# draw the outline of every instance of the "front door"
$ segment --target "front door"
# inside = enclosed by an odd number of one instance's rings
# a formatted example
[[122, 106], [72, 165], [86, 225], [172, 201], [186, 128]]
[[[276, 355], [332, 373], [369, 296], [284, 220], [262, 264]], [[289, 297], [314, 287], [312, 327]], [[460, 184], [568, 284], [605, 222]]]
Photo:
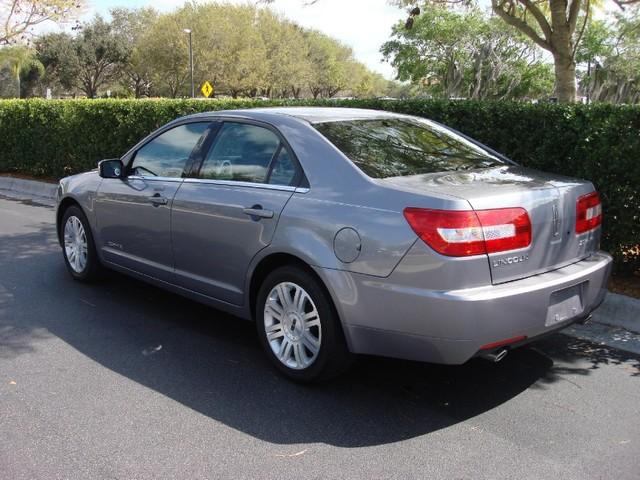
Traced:
[[294, 158], [275, 132], [262, 126], [235, 122], [224, 122], [203, 162], [198, 178], [186, 178], [174, 200], [172, 212], [172, 232], [177, 282], [182, 286], [225, 302], [237, 305], [242, 304], [248, 266], [255, 254], [271, 242], [280, 214], [299, 182], [301, 171]]
[[183, 181], [183, 175], [192, 153], [200, 143], [209, 125], [208, 121], [179, 125], [163, 132], [151, 139], [135, 152], [127, 168], [127, 174], [124, 179], [104, 179], [99, 188], [95, 203], [99, 244], [103, 258], [108, 262], [169, 282], [173, 280], [173, 257], [171, 245], [171, 208], [174, 197]]

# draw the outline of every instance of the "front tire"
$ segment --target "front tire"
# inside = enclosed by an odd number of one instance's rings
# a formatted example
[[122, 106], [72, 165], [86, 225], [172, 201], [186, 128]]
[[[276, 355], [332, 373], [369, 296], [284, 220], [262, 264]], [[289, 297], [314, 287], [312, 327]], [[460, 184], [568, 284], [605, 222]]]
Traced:
[[351, 365], [353, 356], [348, 350], [337, 314], [329, 296], [316, 278], [304, 270], [293, 266], [285, 266], [275, 270], [266, 277], [259, 291], [256, 304], [256, 321], [259, 338], [265, 352], [275, 366], [290, 379], [301, 382], [321, 381], [337, 376]]
[[97, 254], [89, 223], [86, 217], [80, 208], [76, 206], [71, 206], [64, 211], [61, 223], [61, 230], [63, 249], [63, 255], [67, 269], [74, 279], [79, 281], [88, 282], [96, 280], [100, 274], [101, 268]]

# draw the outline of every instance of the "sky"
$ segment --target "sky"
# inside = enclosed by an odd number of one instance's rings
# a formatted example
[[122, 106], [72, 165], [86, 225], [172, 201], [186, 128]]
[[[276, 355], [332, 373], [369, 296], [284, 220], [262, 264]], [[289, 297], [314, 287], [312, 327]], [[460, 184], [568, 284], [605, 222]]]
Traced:
[[[397, 21], [406, 19], [406, 14], [402, 9], [389, 5], [388, 0], [319, 0], [313, 4], [309, 4], [308, 0], [276, 0], [269, 6], [291, 20], [305, 27], [317, 29], [341, 41], [352, 48], [357, 59], [373, 70], [382, 74], [389, 79], [394, 78], [394, 70], [388, 63], [382, 62], [382, 57], [379, 51], [380, 47], [389, 37], [392, 27]], [[87, 0], [88, 5], [82, 19], [88, 19], [97, 13], [106, 16], [111, 7], [126, 7], [133, 8], [145, 6], [152, 6], [161, 11], [170, 11], [182, 5], [185, 0]], [[238, 4], [247, 3], [247, 0], [227, 0], [228, 2]]]

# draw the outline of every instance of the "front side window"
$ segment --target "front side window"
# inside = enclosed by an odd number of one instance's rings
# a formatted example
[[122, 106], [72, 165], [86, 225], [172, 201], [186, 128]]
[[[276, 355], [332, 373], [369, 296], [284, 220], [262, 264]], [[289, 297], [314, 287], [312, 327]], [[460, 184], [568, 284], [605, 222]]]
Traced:
[[139, 149], [136, 153], [131, 168], [131, 174], [148, 177], [181, 177], [187, 162], [192, 152], [203, 136], [209, 125], [208, 121], [181, 125], [173, 128], [159, 135]]
[[270, 130], [259, 126], [239, 123], [225, 122], [219, 132], [210, 151], [202, 165], [200, 172], [200, 177], [206, 179], [242, 181], [256, 183], [265, 183], [271, 162], [280, 144], [279, 138]]
[[419, 120], [393, 118], [389, 119], [355, 120], [321, 123], [314, 126], [366, 174], [373, 178], [381, 178], [492, 167], [504, 164], [502, 160], [459, 135], [433, 123]]

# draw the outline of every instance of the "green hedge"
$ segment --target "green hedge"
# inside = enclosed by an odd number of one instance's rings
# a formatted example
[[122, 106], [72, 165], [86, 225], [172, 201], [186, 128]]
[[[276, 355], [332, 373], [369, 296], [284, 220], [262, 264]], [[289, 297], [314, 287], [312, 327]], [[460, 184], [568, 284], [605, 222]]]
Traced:
[[201, 111], [276, 105], [334, 105], [392, 110], [431, 118], [451, 126], [475, 138], [528, 167], [591, 180], [602, 194], [605, 210], [603, 247], [615, 255], [617, 268], [629, 271], [640, 268], [640, 113], [640, 108], [631, 106], [596, 105], [592, 106], [491, 102], [406, 100], [402, 101], [361, 100], [325, 101], [278, 101], [130, 100], [78, 100], [74, 101], [10, 100], [0, 102], [0, 172], [17, 172], [46, 177], [58, 177], [93, 168], [99, 159], [120, 156], [141, 138], [166, 122], [179, 116]]

